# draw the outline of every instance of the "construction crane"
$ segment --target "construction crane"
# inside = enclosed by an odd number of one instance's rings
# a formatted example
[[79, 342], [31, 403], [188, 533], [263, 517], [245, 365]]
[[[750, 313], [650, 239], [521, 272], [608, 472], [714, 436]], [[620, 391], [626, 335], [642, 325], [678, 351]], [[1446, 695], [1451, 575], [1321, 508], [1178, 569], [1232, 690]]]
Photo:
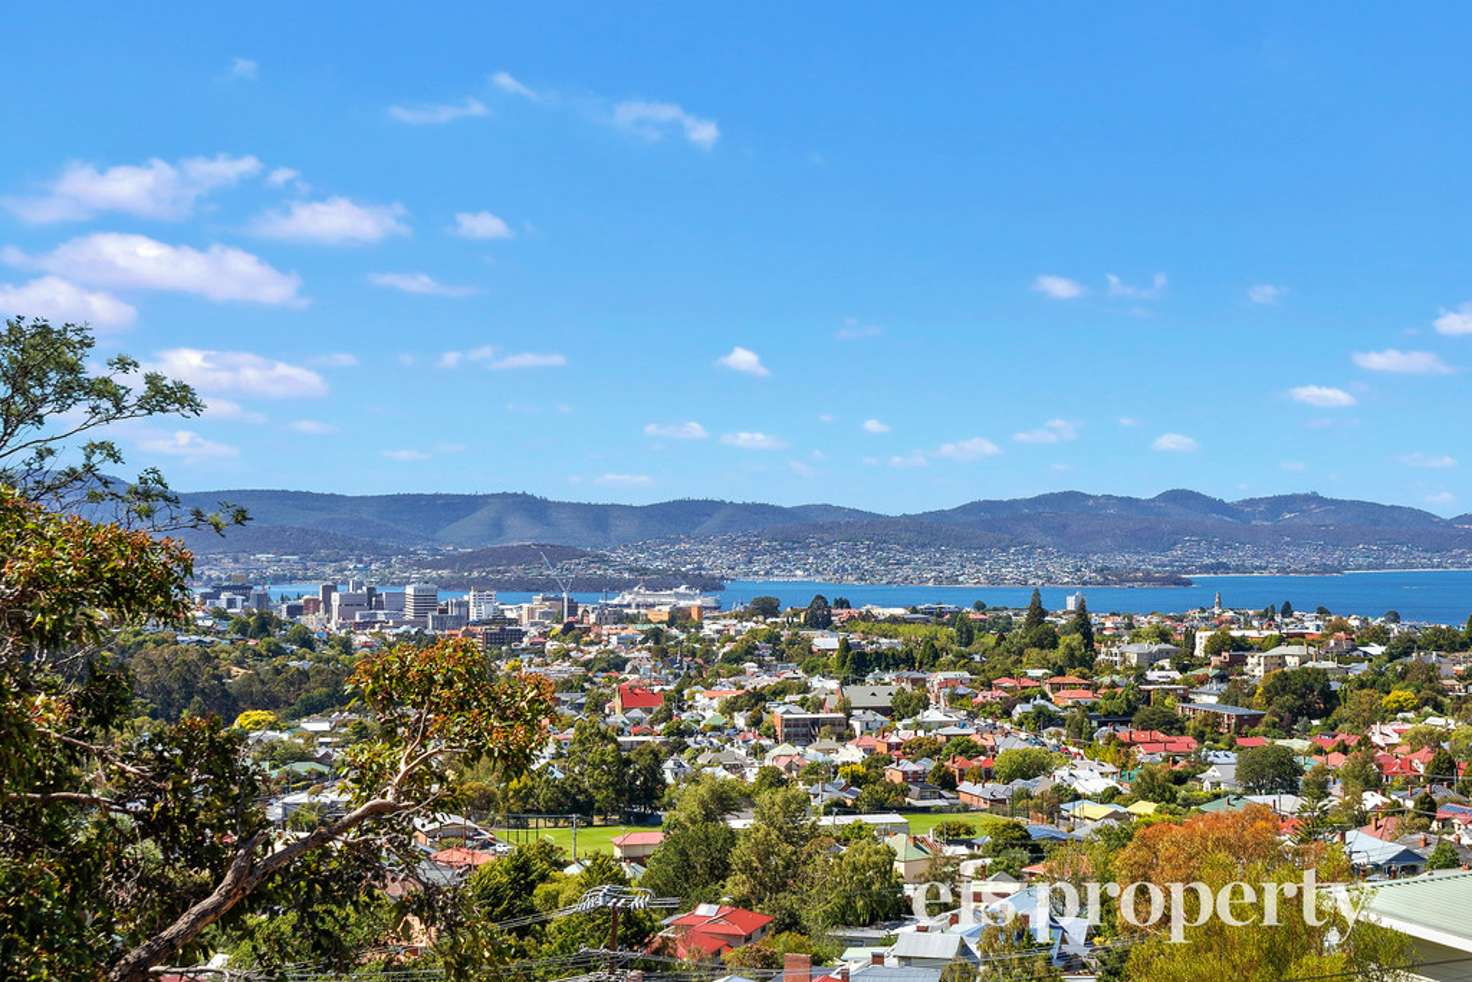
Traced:
[[571, 581], [559, 577], [555, 569], [543, 551], [538, 549], [539, 554], [550, 575], [561, 591], [562, 599], [562, 614], [561, 623], [566, 624], [569, 614], [569, 585]]

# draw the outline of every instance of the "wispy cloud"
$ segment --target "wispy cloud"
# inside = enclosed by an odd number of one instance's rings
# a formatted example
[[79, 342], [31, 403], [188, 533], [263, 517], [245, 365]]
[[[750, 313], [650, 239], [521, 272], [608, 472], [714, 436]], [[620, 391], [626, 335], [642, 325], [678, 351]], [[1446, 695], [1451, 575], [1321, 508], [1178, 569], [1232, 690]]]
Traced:
[[941, 444], [935, 451], [935, 457], [957, 461], [972, 461], [1000, 455], [1002, 451], [995, 443], [984, 437], [977, 436], [966, 439]]
[[540, 95], [535, 91], [515, 78], [508, 72], [503, 70], [493, 73], [490, 77], [491, 84], [500, 91], [535, 101], [540, 99]]
[[422, 272], [413, 273], [375, 273], [368, 276], [369, 281], [375, 285], [412, 294], [445, 297], [464, 297], [474, 295], [480, 291], [475, 287], [445, 284]]
[[1452, 374], [1453, 369], [1435, 353], [1426, 351], [1403, 351], [1396, 349], [1386, 349], [1382, 351], [1356, 352], [1352, 354], [1352, 360], [1357, 366], [1370, 371], [1401, 374], [1438, 375]]
[[1428, 454], [1421, 452], [1412, 452], [1400, 456], [1396, 459], [1405, 466], [1423, 469], [1449, 469], [1456, 466], [1456, 460], [1452, 456], [1444, 454]]
[[359, 245], [375, 243], [391, 236], [408, 235], [411, 229], [402, 220], [407, 210], [399, 203], [383, 205], [361, 204], [340, 195], [318, 201], [300, 201], [291, 203], [286, 210], [269, 212], [255, 218], [248, 227], [253, 234], [268, 238], [331, 245]]
[[508, 370], [534, 368], [561, 367], [569, 363], [565, 355], [558, 353], [523, 352], [492, 359], [487, 366], [493, 370]]
[[138, 447], [146, 452], [183, 458], [187, 461], [197, 461], [236, 457], [239, 453], [238, 447], [207, 439], [195, 432], [187, 430], [178, 430], [166, 433], [151, 433], [138, 438]]
[[250, 81], [257, 80], [259, 68], [258, 62], [253, 59], [237, 56], [232, 59], [229, 69], [229, 75], [233, 78]]
[[892, 455], [888, 459], [889, 466], [897, 468], [907, 468], [924, 467], [929, 463], [924, 451], [916, 450], [905, 454]]
[[889, 425], [877, 419], [872, 418], [864, 421], [861, 428], [866, 432], [872, 434], [882, 434], [890, 432], [891, 428]]
[[1339, 388], [1319, 385], [1304, 385], [1291, 388], [1289, 392], [1290, 397], [1300, 403], [1320, 408], [1345, 408], [1355, 405], [1357, 401], [1353, 395]]
[[260, 173], [263, 164], [254, 156], [235, 157], [222, 154], [212, 157], [189, 157], [172, 164], [155, 157], [140, 165], [118, 165], [103, 170], [90, 163], [70, 163], [39, 197], [5, 199], [5, 207], [27, 222], [38, 223], [85, 220], [101, 213], [115, 212], [145, 219], [174, 221], [190, 217], [200, 198]]
[[653, 485], [654, 481], [652, 477], [646, 474], [616, 473], [604, 473], [594, 479], [594, 483], [599, 485], [621, 487], [640, 487]]
[[854, 318], [850, 317], [845, 319], [844, 326], [835, 332], [834, 336], [836, 340], [845, 341], [852, 341], [876, 337], [884, 334], [881, 326], [870, 324], [865, 324]]
[[648, 423], [643, 428], [644, 435], [660, 438], [683, 440], [702, 440], [708, 438], [709, 434], [705, 428], [696, 420], [679, 423]]
[[390, 106], [387, 111], [391, 119], [404, 124], [418, 126], [425, 125], [441, 125], [467, 118], [482, 117], [488, 115], [488, 108], [476, 98], [467, 96], [463, 101], [452, 103], [403, 105], [399, 104]]
[[167, 244], [138, 234], [97, 233], [67, 241], [46, 254], [31, 257], [9, 247], [0, 256], [11, 265], [39, 269], [67, 279], [102, 287], [142, 289], [193, 294], [215, 301], [242, 301], [276, 305], [299, 305], [300, 278], [295, 274], [282, 273], [254, 255], [234, 247], [213, 245], [204, 250]]
[[459, 236], [472, 239], [510, 239], [514, 233], [503, 219], [488, 211], [456, 213], [452, 231]]
[[1078, 434], [1076, 426], [1068, 421], [1061, 419], [1053, 419], [1034, 429], [1015, 433], [1012, 438], [1018, 442], [1032, 444], [1053, 444], [1075, 440]]
[[1248, 299], [1251, 303], [1259, 305], [1275, 305], [1290, 291], [1285, 287], [1272, 284], [1256, 284], [1248, 287], [1247, 292]]
[[412, 462], [425, 461], [431, 459], [431, 454], [422, 450], [410, 448], [403, 448], [399, 449], [389, 449], [381, 452], [381, 456], [386, 459], [398, 462]]
[[733, 347], [729, 353], [717, 359], [717, 363], [732, 370], [759, 377], [766, 377], [770, 375], [769, 370], [765, 367], [760, 358], [754, 351], [738, 345]]
[[330, 352], [312, 357], [309, 361], [312, 364], [328, 367], [356, 367], [359, 363], [359, 358], [354, 354], [347, 352]]
[[786, 441], [778, 437], [757, 431], [742, 431], [723, 434], [720, 440], [724, 444], [747, 450], [783, 450], [789, 445]]
[[257, 411], [250, 410], [235, 401], [216, 396], [209, 396], [202, 417], [214, 421], [237, 422], [251, 424], [264, 424], [267, 420], [266, 415]]
[[688, 112], [677, 103], [634, 100], [618, 102], [613, 108], [613, 122], [618, 126], [652, 141], [661, 139], [670, 132], [679, 133], [689, 143], [701, 149], [708, 150], [714, 146], [720, 134], [718, 125], [714, 120], [700, 117]]
[[1156, 438], [1151, 445], [1152, 449], [1158, 452], [1186, 453], [1198, 451], [1199, 443], [1192, 437], [1177, 433], [1165, 433]]
[[1150, 286], [1146, 287], [1134, 286], [1124, 282], [1121, 278], [1114, 274], [1106, 274], [1109, 296], [1140, 300], [1155, 300], [1164, 293], [1168, 282], [1165, 273], [1156, 273], [1152, 278]]
[[1080, 283], [1074, 280], [1063, 276], [1052, 274], [1044, 274], [1036, 277], [1032, 284], [1032, 289], [1052, 299], [1061, 300], [1069, 300], [1079, 298], [1087, 292], [1085, 287]]
[[1425, 498], [1427, 503], [1436, 506], [1445, 506], [1453, 504], [1457, 499], [1456, 495], [1449, 491], [1443, 491], [1427, 494]]
[[288, 423], [288, 428], [298, 433], [310, 436], [325, 436], [334, 434], [339, 431], [336, 426], [322, 421], [311, 419], [300, 419]]

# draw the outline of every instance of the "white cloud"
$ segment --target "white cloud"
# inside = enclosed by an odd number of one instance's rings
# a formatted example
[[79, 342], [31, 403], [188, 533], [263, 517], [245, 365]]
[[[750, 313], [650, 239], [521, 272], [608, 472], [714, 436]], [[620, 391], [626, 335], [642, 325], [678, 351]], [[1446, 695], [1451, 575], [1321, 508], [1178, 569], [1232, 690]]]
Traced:
[[254, 156], [232, 157], [222, 154], [212, 157], [191, 157], [172, 164], [156, 157], [141, 165], [118, 165], [102, 171], [92, 164], [77, 162], [68, 164], [42, 197], [6, 199], [5, 206], [26, 221], [36, 223], [83, 220], [104, 212], [117, 212], [151, 220], [178, 220], [190, 216], [199, 198], [259, 173], [262, 163]]
[[465, 118], [482, 117], [488, 115], [488, 110], [484, 104], [473, 97], [466, 97], [463, 101], [456, 103], [408, 105], [392, 105], [387, 111], [389, 116], [398, 122], [410, 125], [442, 125]]
[[660, 139], [671, 129], [679, 131], [689, 143], [703, 149], [710, 149], [719, 138], [719, 129], [715, 121], [695, 116], [674, 103], [630, 100], [617, 103], [613, 111], [613, 123], [652, 141]]
[[186, 246], [174, 246], [140, 235], [117, 233], [97, 233], [69, 240], [46, 254], [30, 257], [10, 248], [4, 251], [4, 260], [12, 264], [37, 268], [66, 278], [105, 287], [146, 289], [194, 294], [216, 301], [244, 301], [278, 305], [294, 305], [302, 302], [298, 295], [301, 279], [295, 274], [282, 273], [251, 253], [232, 247], [215, 244], [202, 251]]
[[259, 412], [247, 409], [235, 401], [219, 397], [212, 396], [207, 399], [203, 416], [212, 420], [231, 421], [254, 424], [266, 423], [267, 417]]
[[1138, 287], [1125, 283], [1116, 274], [1106, 274], [1109, 295], [1140, 300], [1150, 300], [1157, 299], [1165, 290], [1168, 282], [1165, 273], [1157, 273], [1153, 276], [1150, 287]]
[[505, 71], [501, 69], [490, 76], [491, 85], [504, 92], [533, 100], [539, 99], [539, 94]]
[[23, 284], [0, 284], [0, 309], [6, 316], [21, 315], [46, 318], [58, 322], [86, 322], [101, 330], [128, 327], [136, 320], [136, 308], [105, 292], [88, 291], [60, 277], [47, 275]]
[[1426, 351], [1403, 351], [1395, 349], [1386, 349], [1382, 351], [1356, 352], [1352, 354], [1352, 360], [1359, 367], [1372, 371], [1403, 374], [1451, 374], [1453, 369], [1448, 365], [1435, 353]]
[[454, 233], [464, 238], [477, 239], [507, 239], [514, 236], [506, 221], [488, 211], [478, 212], [460, 212], [455, 215]]
[[169, 433], [148, 434], [138, 439], [138, 445], [142, 450], [152, 453], [181, 457], [190, 460], [232, 458], [238, 456], [238, 448], [230, 445], [209, 440], [192, 431], [179, 430]]
[[1125, 427], [1133, 427], [1139, 424], [1139, 420], [1133, 417], [1126, 417], [1128, 416], [1118, 418], [1118, 425]]
[[936, 449], [935, 456], [956, 461], [969, 461], [995, 456], [1003, 452], [996, 444], [986, 438], [978, 436], [962, 440], [945, 443]]
[[1307, 469], [1305, 463], [1301, 461], [1291, 460], [1283, 460], [1279, 465], [1282, 470], [1289, 472], [1303, 472]]
[[888, 458], [888, 466], [898, 468], [911, 468], [927, 466], [928, 460], [924, 452], [919, 450], [915, 450], [906, 454], [898, 455], [893, 455]]
[[235, 393], [265, 398], [297, 398], [326, 396], [328, 389], [325, 379], [310, 369], [245, 352], [175, 348], [159, 352], [148, 367], [184, 381], [205, 393]]
[[717, 364], [721, 365], [736, 371], [760, 377], [765, 377], [771, 374], [763, 364], [759, 356], [749, 349], [738, 345], [733, 347], [729, 353], [717, 359]]
[[1437, 332], [1446, 335], [1463, 335], [1472, 334], [1472, 300], [1461, 304], [1454, 310], [1443, 310], [1440, 315], [1434, 322], [1434, 326]]
[[644, 426], [643, 431], [648, 436], [663, 438], [685, 440], [702, 440], [707, 438], [709, 434], [697, 420], [680, 423], [649, 423]]
[[1427, 495], [1425, 499], [1427, 503], [1434, 505], [1450, 505], [1456, 501], [1456, 495], [1449, 491], [1441, 491], [1433, 493]]
[[653, 478], [645, 474], [605, 473], [594, 479], [594, 483], [607, 486], [630, 487], [648, 486], [653, 484]]
[[1153, 450], [1160, 452], [1193, 452], [1199, 449], [1199, 444], [1194, 438], [1178, 433], [1165, 433], [1156, 438], [1151, 445]]
[[785, 449], [788, 445], [786, 441], [778, 437], [755, 431], [743, 431], [724, 434], [720, 439], [723, 444], [749, 450], [778, 450]]
[[817, 416], [819, 421], [825, 424], [830, 424], [834, 422], [836, 417], [830, 413], [822, 413]]
[[328, 367], [356, 367], [359, 363], [359, 359], [355, 354], [344, 352], [332, 352], [310, 358], [311, 363]]
[[1398, 461], [1406, 466], [1425, 469], [1448, 469], [1456, 466], [1456, 460], [1449, 455], [1442, 454], [1438, 455], [1419, 452], [1413, 452], [1397, 457]]
[[862, 425], [863, 430], [872, 434], [881, 434], [890, 432], [891, 427], [879, 420], [872, 418], [864, 421]]
[[287, 185], [300, 182], [300, 172], [290, 167], [277, 167], [270, 171], [266, 179], [267, 184], [273, 187], [283, 187]]
[[413, 273], [375, 273], [368, 276], [369, 281], [375, 285], [413, 294], [446, 297], [465, 297], [479, 293], [477, 288], [469, 286], [460, 286], [442, 283], [422, 272]]
[[1247, 290], [1247, 296], [1250, 302], [1259, 305], [1276, 305], [1288, 292], [1288, 288], [1271, 284], [1257, 284], [1250, 286]]
[[1349, 393], [1339, 388], [1317, 385], [1304, 385], [1291, 388], [1288, 393], [1295, 401], [1320, 408], [1345, 408], [1356, 404], [1356, 399]]
[[331, 424], [322, 421], [310, 419], [298, 419], [287, 424], [289, 429], [302, 434], [312, 436], [322, 436], [331, 435], [337, 432], [337, 427]]
[[819, 471], [810, 464], [800, 459], [792, 459], [788, 461], [788, 466], [791, 471], [799, 477], [810, 478], [817, 476]]
[[511, 354], [490, 360], [487, 367], [493, 370], [509, 370], [529, 368], [558, 367], [566, 366], [568, 360], [565, 355], [558, 353], [547, 353], [526, 352]]
[[1077, 428], [1071, 423], [1062, 419], [1054, 419], [1048, 421], [1040, 427], [1031, 430], [1015, 433], [1013, 437], [1016, 442], [1035, 444], [1053, 444], [1075, 440], [1077, 436]]
[[431, 455], [421, 450], [413, 449], [393, 449], [382, 451], [382, 456], [386, 459], [398, 462], [407, 462], [424, 461], [430, 459]]
[[1053, 299], [1064, 300], [1074, 299], [1083, 296], [1086, 291], [1085, 287], [1076, 281], [1062, 276], [1050, 274], [1044, 274], [1036, 277], [1032, 284], [1032, 289]]
[[243, 57], [234, 57], [231, 62], [229, 73], [232, 77], [245, 80], [254, 81], [258, 76], [259, 65], [255, 60]]
[[358, 245], [378, 242], [390, 236], [408, 234], [410, 229], [401, 219], [407, 212], [401, 204], [377, 205], [360, 204], [340, 195], [319, 201], [300, 201], [291, 203], [285, 211], [268, 212], [257, 217], [249, 224], [249, 231], [258, 236], [284, 240], [339, 245]]

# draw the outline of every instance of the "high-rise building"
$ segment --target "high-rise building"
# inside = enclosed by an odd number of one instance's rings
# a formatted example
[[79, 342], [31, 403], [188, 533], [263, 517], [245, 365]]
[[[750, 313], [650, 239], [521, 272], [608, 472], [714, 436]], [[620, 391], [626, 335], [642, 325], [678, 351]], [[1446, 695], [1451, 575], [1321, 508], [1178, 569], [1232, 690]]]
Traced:
[[488, 621], [499, 613], [499, 608], [496, 591], [492, 590], [480, 590], [472, 588], [468, 593], [466, 599], [468, 605], [469, 621], [474, 622]]
[[319, 586], [319, 594], [320, 608], [322, 612], [329, 612], [331, 609], [331, 597], [337, 590], [337, 585], [334, 583], [324, 583]]
[[438, 591], [436, 585], [425, 583], [411, 583], [405, 588], [404, 612], [406, 617], [412, 620], [426, 621], [429, 615], [437, 611], [438, 605]]

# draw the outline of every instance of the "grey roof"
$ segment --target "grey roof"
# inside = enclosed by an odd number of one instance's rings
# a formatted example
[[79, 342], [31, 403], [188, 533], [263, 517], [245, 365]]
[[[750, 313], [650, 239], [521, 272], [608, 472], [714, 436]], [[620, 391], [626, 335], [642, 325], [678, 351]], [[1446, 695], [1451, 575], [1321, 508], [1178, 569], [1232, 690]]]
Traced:
[[1198, 710], [1218, 713], [1235, 716], [1252, 715], [1260, 716], [1264, 715], [1262, 711], [1249, 708], [1223, 704], [1181, 703], [1178, 708]]
[[911, 966], [907, 967], [871, 964], [852, 968], [850, 972], [850, 982], [856, 982], [861, 979], [865, 982], [939, 982], [942, 970], [938, 968]]
[[961, 954], [965, 940], [958, 934], [910, 931], [899, 934], [894, 945], [890, 949], [890, 953], [897, 958], [911, 958], [952, 960]]

